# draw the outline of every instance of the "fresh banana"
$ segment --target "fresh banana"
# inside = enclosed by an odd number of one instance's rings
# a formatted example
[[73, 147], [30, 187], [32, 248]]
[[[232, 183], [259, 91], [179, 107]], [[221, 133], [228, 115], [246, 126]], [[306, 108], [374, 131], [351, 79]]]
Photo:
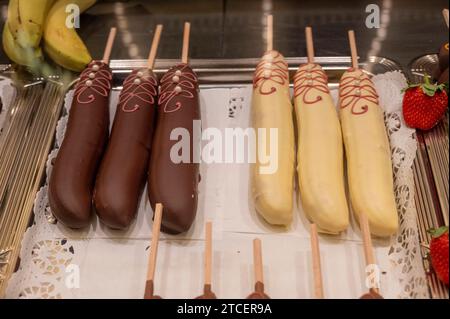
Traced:
[[19, 28], [21, 27], [20, 16], [18, 13], [19, 11], [19, 0], [10, 0], [8, 5], [7, 16], [7, 20], [6, 25], [8, 25], [11, 34], [17, 34]]
[[394, 192], [393, 179], [393, 173], [390, 147], [383, 116], [383, 111], [378, 104], [378, 96], [371, 80], [362, 70], [353, 68], [344, 73], [340, 82], [340, 114], [347, 161], [348, 183], [353, 210], [358, 218], [362, 213], [367, 216], [372, 234], [383, 237], [395, 234], [398, 229], [398, 217]]
[[77, 5], [80, 9], [80, 13], [86, 10], [96, 2], [95, 0], [58, 0], [49, 11], [44, 31], [44, 50], [53, 60], [55, 62], [63, 67], [73, 71], [82, 71], [92, 59], [91, 55], [85, 45], [76, 32], [75, 28], [68, 28], [66, 25], [66, 20], [68, 16], [66, 9], [67, 5], [72, 4]]
[[9, 24], [5, 22], [2, 39], [5, 52], [11, 60], [18, 64], [34, 68], [38, 67], [42, 63], [43, 59], [42, 52], [38, 46], [37, 48], [31, 47], [24, 48], [19, 45], [15, 39], [9, 28]]
[[308, 63], [299, 68], [294, 78], [295, 108], [297, 121], [298, 133], [297, 167], [299, 186], [303, 210], [310, 220], [318, 226], [321, 232], [337, 234], [345, 230], [349, 223], [348, 203], [346, 199], [344, 177], [343, 142], [339, 118], [328, 88], [328, 82], [326, 74], [318, 64]]
[[38, 71], [39, 63], [43, 62], [42, 52], [39, 46], [43, 36], [44, 38], [44, 48], [49, 57], [53, 59], [56, 63], [70, 70], [77, 71], [81, 71], [92, 59], [86, 47], [75, 31], [75, 29], [71, 29], [66, 26], [66, 21], [68, 17], [66, 10], [68, 5], [75, 5], [79, 7], [80, 13], [92, 6], [97, 0], [10, 0], [8, 8], [8, 19], [5, 25], [3, 33], [3, 44], [6, 54], [16, 63], [30, 67]]
[[[252, 197], [257, 212], [270, 224], [287, 226], [291, 223], [293, 216], [293, 193], [295, 169], [295, 143], [292, 113], [292, 106], [289, 93], [289, 79], [288, 66], [281, 54], [276, 51], [268, 51], [258, 65], [254, 77], [254, 86], [252, 100], [252, 127], [258, 131], [257, 142], [257, 160], [253, 167], [251, 181]], [[267, 169], [271, 166], [263, 162], [260, 155], [261, 150], [265, 154], [276, 153], [278, 161], [271, 169]], [[278, 140], [272, 141], [273, 129], [278, 132]], [[259, 135], [259, 129], [266, 130], [265, 138]]]
[[16, 39], [18, 44], [24, 48], [28, 48], [32, 47], [35, 48], [39, 46], [42, 36], [46, 17], [49, 10], [55, 1], [56, 0], [10, 0], [8, 8], [8, 24], [11, 32]]

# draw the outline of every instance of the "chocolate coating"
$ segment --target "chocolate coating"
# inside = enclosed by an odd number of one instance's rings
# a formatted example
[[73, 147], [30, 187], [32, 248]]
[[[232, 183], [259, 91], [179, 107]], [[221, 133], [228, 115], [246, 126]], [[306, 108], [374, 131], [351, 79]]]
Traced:
[[157, 81], [155, 74], [147, 69], [134, 70], [126, 79], [119, 99], [109, 143], [101, 164], [95, 185], [94, 196], [95, 208], [100, 220], [108, 226], [115, 229], [124, 229], [128, 227], [136, 215], [140, 199], [147, 177], [147, 171], [153, 132], [156, 109]]
[[204, 287], [204, 291], [203, 295], [197, 297], [194, 299], [217, 299], [216, 295], [212, 292], [211, 287], [211, 285], [207, 284], [205, 284]]
[[65, 135], [63, 142], [56, 158], [49, 182], [49, 201], [52, 212], [59, 221], [71, 228], [81, 228], [89, 225], [92, 208], [92, 193], [96, 173], [108, 139], [109, 129], [109, 98], [112, 82], [112, 74], [108, 65], [99, 61], [92, 61], [81, 74], [79, 81], [76, 86]]
[[441, 72], [444, 72], [449, 66], [449, 44], [448, 42], [444, 44], [440, 47], [440, 48], [438, 56], [439, 60], [439, 67]]
[[434, 82], [438, 81], [442, 73], [440, 69], [439, 65], [435, 65], [433, 69], [432, 76], [432, 78]]
[[270, 297], [266, 294], [264, 292], [264, 284], [258, 281], [255, 285], [255, 291], [246, 298], [249, 299], [270, 299]]
[[[199, 164], [193, 162], [193, 120], [200, 120], [200, 113], [197, 78], [192, 69], [186, 64], [180, 64], [171, 68], [161, 79], [161, 92], [159, 97], [157, 122], [153, 140], [152, 150], [149, 168], [148, 189], [150, 202], [154, 209], [156, 203], [162, 203], [164, 207], [161, 230], [165, 232], [175, 234], [187, 231], [194, 221], [197, 208], [199, 173]], [[172, 130], [181, 128], [189, 132], [190, 150], [182, 150], [190, 152], [189, 162], [174, 163], [171, 158], [171, 148], [181, 140], [181, 136], [175, 136], [176, 140], [170, 140]]]
[[146, 283], [144, 297], [144, 299], [164, 299], [160, 296], [156, 295], [154, 295], [154, 282], [151, 280], [147, 280]]
[[381, 295], [377, 293], [371, 288], [368, 293], [365, 294], [360, 297], [360, 299], [384, 299]]
[[448, 68], [444, 70], [440, 76], [438, 82], [440, 84], [447, 84], [447, 89], [448, 91], [449, 75], [449, 68]]
[[438, 82], [442, 75], [448, 67], [449, 65], [449, 45], [450, 44], [446, 43], [440, 47], [438, 55], [438, 63], [434, 68], [432, 74], [433, 80]]

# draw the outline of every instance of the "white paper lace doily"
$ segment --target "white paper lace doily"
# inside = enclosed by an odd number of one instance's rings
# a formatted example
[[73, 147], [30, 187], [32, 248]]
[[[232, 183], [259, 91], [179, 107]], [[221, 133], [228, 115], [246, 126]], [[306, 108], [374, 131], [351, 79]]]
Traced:
[[[245, 297], [251, 290], [251, 239], [257, 235], [263, 238], [266, 282], [267, 288], [273, 298], [309, 298], [312, 294], [309, 237], [305, 219], [299, 207], [296, 211], [294, 223], [290, 229], [281, 231], [266, 226], [252, 214], [248, 199], [248, 164], [202, 164], [198, 215], [192, 231], [180, 237], [162, 234], [159, 252], [159, 263], [156, 281], [159, 294], [169, 298], [191, 298], [201, 291], [202, 277], [203, 221], [207, 219], [214, 222], [214, 245], [215, 249], [214, 272], [215, 291], [221, 299]], [[53, 224], [45, 185], [37, 194], [34, 210], [35, 222], [26, 233], [22, 243], [20, 267], [10, 280], [6, 297], [15, 298], [109, 298], [142, 298], [146, 267], [151, 220], [151, 210], [144, 194], [136, 221], [127, 232], [108, 231], [94, 219], [92, 226], [84, 231], [72, 231], [59, 224]], [[375, 254], [384, 275], [381, 279], [381, 292], [387, 298], [430, 298], [419, 246], [412, 165], [416, 152], [415, 130], [406, 127], [401, 113], [402, 88], [406, 86], [406, 80], [400, 72], [390, 72], [373, 78], [385, 115], [391, 146], [394, 170], [395, 190], [400, 220], [400, 229], [398, 235], [386, 240], [374, 240]], [[333, 298], [356, 298], [365, 290], [361, 237], [353, 220], [350, 229], [340, 236], [331, 238], [325, 236], [320, 238], [326, 297]], [[244, 86], [237, 88], [201, 89], [202, 126], [222, 130], [228, 127], [248, 127], [252, 86]], [[51, 159], [55, 157], [64, 135], [68, 116], [63, 116], [57, 126], [55, 149], [50, 153], [47, 165], [47, 177], [51, 171]], [[75, 289], [69, 288], [67, 282], [73, 265], [80, 266], [82, 287]], [[111, 118], [113, 118], [118, 92], [114, 91], [111, 100]], [[66, 98], [66, 112], [71, 100], [70, 92]], [[337, 89], [331, 92], [337, 97]], [[279, 250], [281, 244], [285, 249]]]

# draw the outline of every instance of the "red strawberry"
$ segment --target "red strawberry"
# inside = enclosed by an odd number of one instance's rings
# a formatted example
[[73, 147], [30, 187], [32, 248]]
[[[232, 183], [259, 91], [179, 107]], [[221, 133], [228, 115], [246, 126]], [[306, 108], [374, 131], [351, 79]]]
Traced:
[[411, 85], [407, 88], [405, 90], [403, 101], [403, 114], [406, 124], [411, 127], [424, 130], [428, 130], [435, 126], [441, 119], [444, 115], [448, 106], [448, 96], [445, 90], [445, 84], [431, 84], [428, 76], [425, 76], [425, 83], [415, 85]]
[[449, 229], [446, 225], [442, 227], [428, 230], [432, 237], [430, 244], [430, 249], [431, 263], [436, 274], [439, 279], [448, 286], [449, 284]]

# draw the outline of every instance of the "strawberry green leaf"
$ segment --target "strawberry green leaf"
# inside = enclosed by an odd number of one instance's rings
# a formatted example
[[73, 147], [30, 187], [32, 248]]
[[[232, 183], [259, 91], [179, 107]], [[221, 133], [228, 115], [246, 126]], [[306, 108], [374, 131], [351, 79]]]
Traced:
[[443, 84], [439, 84], [439, 85], [430, 82], [430, 78], [426, 73], [424, 76], [424, 83], [414, 84], [409, 84], [408, 87], [404, 88], [401, 93], [403, 93], [409, 89], [414, 88], [420, 87], [423, 93], [424, 94], [430, 97], [434, 97], [436, 93], [437, 92], [441, 91], [445, 91], [447, 85]]
[[443, 226], [435, 229], [433, 228], [426, 231], [434, 238], [438, 238], [449, 231], [449, 230], [448, 226]]
[[427, 95], [428, 96], [432, 97], [434, 96], [436, 91], [432, 87], [425, 85], [423, 85], [422, 88], [423, 93]]

